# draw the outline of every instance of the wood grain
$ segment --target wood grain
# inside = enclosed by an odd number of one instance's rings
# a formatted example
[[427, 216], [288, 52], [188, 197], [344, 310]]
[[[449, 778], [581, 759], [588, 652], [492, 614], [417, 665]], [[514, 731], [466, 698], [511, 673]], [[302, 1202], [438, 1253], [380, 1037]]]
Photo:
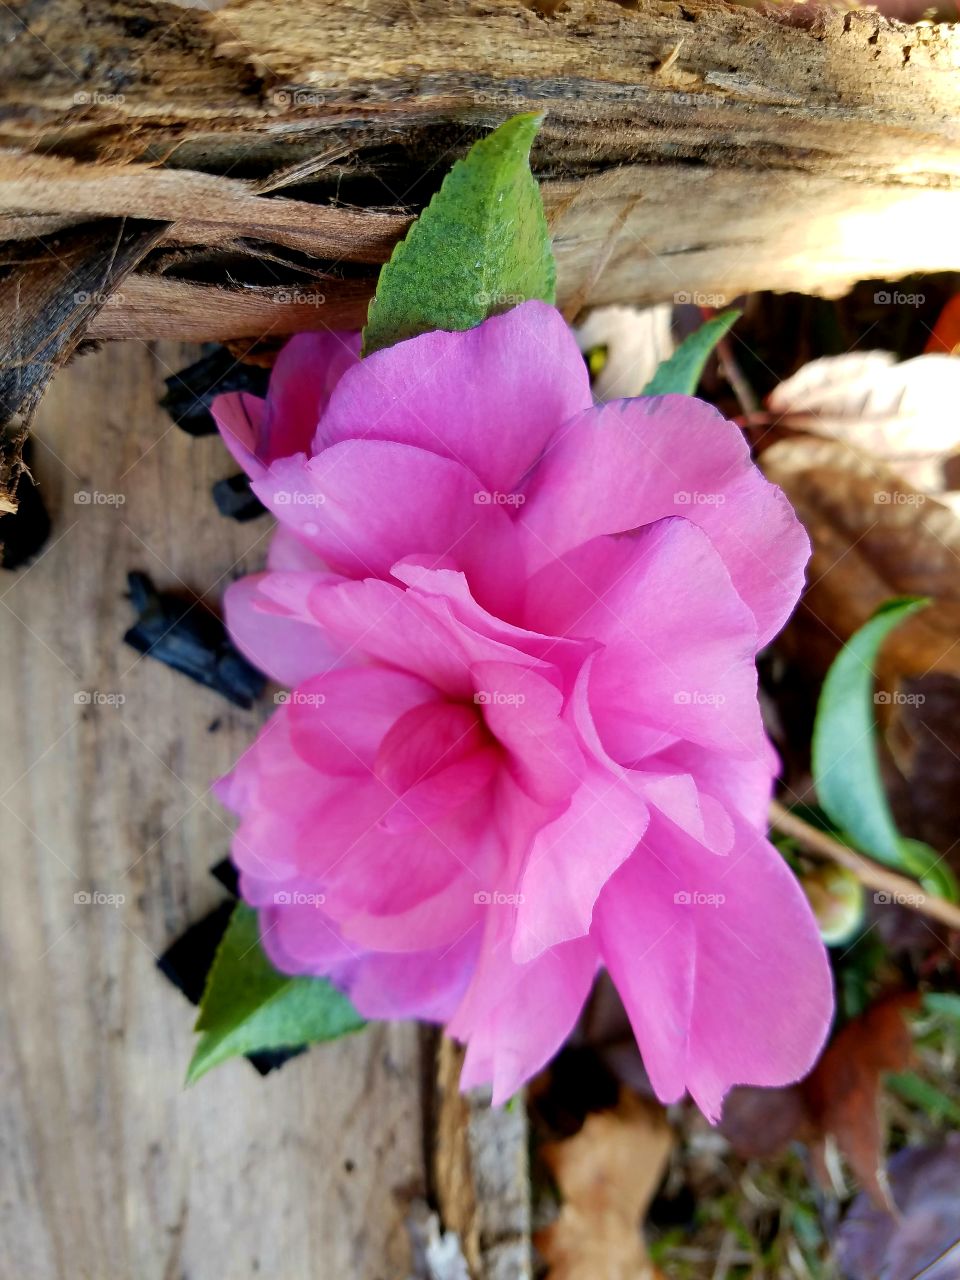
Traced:
[[[245, 713], [120, 643], [132, 615], [124, 594], [127, 569], [144, 568], [162, 588], [185, 586], [214, 603], [231, 576], [263, 562], [267, 521], [238, 525], [219, 517], [209, 497], [209, 483], [236, 470], [217, 439], [191, 440], [154, 407], [164, 375], [193, 357], [185, 348], [132, 343], [84, 356], [56, 377], [36, 420], [36, 471], [55, 522], [51, 543], [34, 565], [0, 581], [0, 632], [5, 655], [0, 713], [0, 789], [4, 863], [0, 934], [4, 974], [0, 1107], [4, 1142], [0, 1274], [26, 1280], [230, 1280], [396, 1280], [408, 1276], [407, 1207], [425, 1188], [420, 1036], [409, 1026], [380, 1026], [299, 1058], [263, 1080], [243, 1061], [229, 1063], [186, 1092], [181, 1084], [192, 1041], [190, 1005], [155, 969], [155, 956], [224, 896], [207, 871], [228, 847], [227, 817], [206, 790], [249, 741], [262, 711]], [[75, 904], [82, 892], [124, 895], [121, 906]], [[75, 703], [79, 692], [124, 696], [123, 705]], [[123, 497], [122, 505], [74, 503], [79, 491]]]
[[99, 335], [224, 337], [255, 333], [264, 313], [263, 263], [275, 262], [277, 288], [294, 291], [324, 273], [325, 310], [287, 302], [277, 330], [340, 324], [371, 291], [379, 263], [468, 142], [516, 111], [541, 110], [546, 118], [533, 157], [556, 239], [561, 303], [659, 302], [684, 294], [720, 304], [748, 290], [769, 289], [840, 295], [856, 280], [960, 268], [960, 25], [908, 27], [871, 13], [785, 5], [766, 11], [711, 0], [567, 1], [561, 5], [503, 0], [234, 0], [212, 14], [144, 0], [15, 0], [0, 8], [0, 34], [9, 67], [0, 87], [0, 228], [8, 258], [25, 239], [94, 215], [169, 218], [168, 246], [141, 267], [142, 286], [93, 322]]

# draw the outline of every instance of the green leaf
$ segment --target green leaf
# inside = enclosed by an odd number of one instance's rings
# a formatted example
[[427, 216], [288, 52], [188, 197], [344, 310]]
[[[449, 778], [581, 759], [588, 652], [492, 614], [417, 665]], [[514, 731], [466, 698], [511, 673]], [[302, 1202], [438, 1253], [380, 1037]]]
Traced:
[[923, 1006], [926, 1011], [936, 1015], [960, 1021], [960, 994], [948, 992], [929, 992], [923, 996]]
[[898, 1073], [886, 1076], [886, 1085], [907, 1102], [920, 1108], [935, 1120], [947, 1120], [954, 1125], [960, 1124], [960, 1105], [934, 1085], [925, 1080], [914, 1072]]
[[706, 361], [718, 342], [725, 336], [742, 314], [739, 310], [731, 309], [713, 317], [685, 339], [671, 356], [660, 364], [652, 378], [641, 392], [642, 396], [657, 396], [674, 393], [678, 394], [693, 395], [699, 383]]
[[873, 690], [875, 661], [881, 644], [894, 627], [929, 603], [925, 598], [903, 597], [886, 602], [849, 640], [831, 666], [825, 680], [817, 708], [812, 745], [812, 763], [815, 786], [822, 808], [856, 847], [884, 863], [918, 877], [926, 889], [941, 896], [956, 897], [956, 883], [937, 852], [921, 842], [902, 837], [897, 830], [884, 792], [877, 753]]
[[539, 188], [528, 165], [530, 149], [543, 117], [529, 112], [514, 117], [473, 145], [467, 156], [455, 164], [439, 190], [382, 269], [363, 335], [364, 355], [431, 330], [466, 330], [479, 324], [489, 316], [531, 299], [555, 301], [555, 267]]
[[331, 1040], [365, 1025], [348, 1000], [323, 979], [287, 976], [274, 969], [261, 949], [256, 911], [241, 902], [235, 908], [210, 971], [195, 1028], [201, 1034], [187, 1072], [187, 1084], [193, 1083], [213, 1067], [230, 1058], [259, 1051], [296, 1047], [303, 1044]]

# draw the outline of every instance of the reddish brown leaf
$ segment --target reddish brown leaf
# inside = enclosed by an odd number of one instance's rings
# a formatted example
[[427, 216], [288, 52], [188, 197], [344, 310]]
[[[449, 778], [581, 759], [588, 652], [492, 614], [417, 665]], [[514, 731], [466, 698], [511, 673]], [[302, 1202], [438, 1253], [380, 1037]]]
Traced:
[[884, 1168], [884, 1142], [878, 1103], [883, 1072], [906, 1070], [912, 1058], [912, 1035], [904, 1013], [920, 1004], [917, 993], [905, 993], [887, 997], [875, 1003], [860, 1017], [842, 1027], [802, 1087], [809, 1118], [821, 1144], [828, 1138], [833, 1138], [862, 1187], [878, 1207], [892, 1208]]
[[960, 293], [947, 303], [940, 315], [926, 347], [927, 352], [932, 353], [950, 354], [960, 356]]

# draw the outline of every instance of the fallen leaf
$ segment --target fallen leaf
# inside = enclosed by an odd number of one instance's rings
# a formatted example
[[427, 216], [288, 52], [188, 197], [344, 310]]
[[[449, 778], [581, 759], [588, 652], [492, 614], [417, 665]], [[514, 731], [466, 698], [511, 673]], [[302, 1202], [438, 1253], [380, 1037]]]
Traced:
[[[924, 1277], [953, 1280], [960, 1274], [960, 1216], [957, 1190], [960, 1185], [960, 1134], [951, 1133], [942, 1146], [931, 1148], [906, 1148], [892, 1157], [889, 1166], [890, 1188], [898, 1209], [897, 1216], [882, 1211], [864, 1194], [855, 1201], [840, 1228], [835, 1243], [835, 1258], [843, 1274], [851, 1280], [873, 1280], [877, 1277]], [[933, 1264], [942, 1257], [946, 1269], [934, 1271]]]
[[594, 378], [593, 389], [595, 396], [602, 401], [618, 398], [639, 396], [660, 365], [673, 354], [675, 347], [671, 330], [672, 307], [669, 303], [647, 308], [612, 306], [595, 308], [575, 332], [580, 349], [585, 355], [598, 349], [605, 350], [605, 360]]
[[901, 679], [937, 672], [960, 677], [960, 521], [952, 512], [887, 469], [838, 441], [799, 438], [781, 441], [762, 453], [760, 463], [767, 477], [783, 488], [812, 539], [813, 553], [807, 576], [808, 586], [800, 606], [783, 638], [784, 649], [822, 677], [839, 648], [884, 602], [896, 595], [930, 596], [933, 604], [898, 628], [884, 644], [878, 670], [881, 685], [891, 691]]
[[641, 1221], [662, 1179], [674, 1138], [661, 1107], [641, 1100], [624, 1090], [616, 1108], [588, 1116], [581, 1130], [572, 1138], [546, 1146], [542, 1154], [562, 1194], [563, 1204], [557, 1220], [537, 1234], [536, 1243], [549, 1265], [549, 1280], [654, 1280], [658, 1273], [648, 1256], [641, 1232]]
[[815, 1068], [801, 1086], [808, 1116], [822, 1162], [826, 1140], [833, 1139], [862, 1187], [875, 1205], [893, 1211], [884, 1166], [884, 1140], [880, 1116], [879, 1101], [883, 1072], [902, 1072], [910, 1064], [913, 1053], [912, 1033], [904, 1014], [919, 1005], [919, 996], [913, 992], [885, 997], [872, 1005], [864, 1014], [846, 1024], [835, 1036]]
[[927, 352], [960, 356], [960, 294], [959, 293], [946, 304], [937, 321], [926, 348]]
[[780, 1088], [739, 1087], [732, 1090], [725, 1099], [719, 1129], [739, 1156], [745, 1158], [770, 1159], [782, 1153], [807, 1124], [807, 1112], [802, 1091], [798, 1084]]
[[839, 440], [872, 457], [883, 460], [902, 477], [925, 492], [938, 493], [946, 487], [942, 468], [946, 459], [960, 447], [960, 360], [943, 353], [927, 354], [899, 363], [890, 352], [856, 352], [814, 360], [777, 387], [768, 398], [768, 408], [779, 417], [780, 425], [799, 428]]

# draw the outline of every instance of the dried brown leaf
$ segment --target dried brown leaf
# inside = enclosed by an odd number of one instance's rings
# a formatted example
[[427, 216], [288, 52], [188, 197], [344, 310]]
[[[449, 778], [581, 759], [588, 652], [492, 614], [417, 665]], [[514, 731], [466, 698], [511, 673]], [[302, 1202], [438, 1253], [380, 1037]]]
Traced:
[[897, 628], [884, 645], [879, 670], [881, 683], [890, 690], [903, 679], [937, 673], [960, 677], [960, 521], [949, 509], [915, 489], [882, 465], [835, 441], [801, 438], [782, 441], [765, 451], [759, 460], [767, 476], [784, 489], [811, 537], [813, 552], [805, 595], [783, 639], [784, 651], [821, 678], [838, 650], [883, 602], [896, 595], [931, 596], [933, 604]]
[[947, 354], [927, 354], [899, 363], [889, 352], [854, 352], [812, 361], [776, 388], [769, 397], [768, 406], [787, 426], [798, 427], [843, 441], [863, 453], [888, 463], [899, 475], [925, 491], [935, 493], [944, 489], [942, 462], [960, 446], [960, 361]]
[[879, 1207], [892, 1208], [884, 1168], [884, 1138], [878, 1106], [883, 1072], [906, 1070], [913, 1055], [912, 1033], [904, 1015], [920, 1003], [916, 992], [888, 996], [872, 1005], [864, 1014], [845, 1025], [837, 1034], [802, 1087], [809, 1118], [820, 1146], [832, 1137], [862, 1187]]
[[617, 1108], [589, 1116], [581, 1129], [573, 1138], [544, 1147], [544, 1156], [565, 1200], [557, 1220], [538, 1234], [536, 1243], [550, 1266], [549, 1280], [654, 1280], [658, 1273], [648, 1257], [641, 1233], [641, 1220], [663, 1176], [674, 1138], [661, 1107], [638, 1099], [624, 1090]]

